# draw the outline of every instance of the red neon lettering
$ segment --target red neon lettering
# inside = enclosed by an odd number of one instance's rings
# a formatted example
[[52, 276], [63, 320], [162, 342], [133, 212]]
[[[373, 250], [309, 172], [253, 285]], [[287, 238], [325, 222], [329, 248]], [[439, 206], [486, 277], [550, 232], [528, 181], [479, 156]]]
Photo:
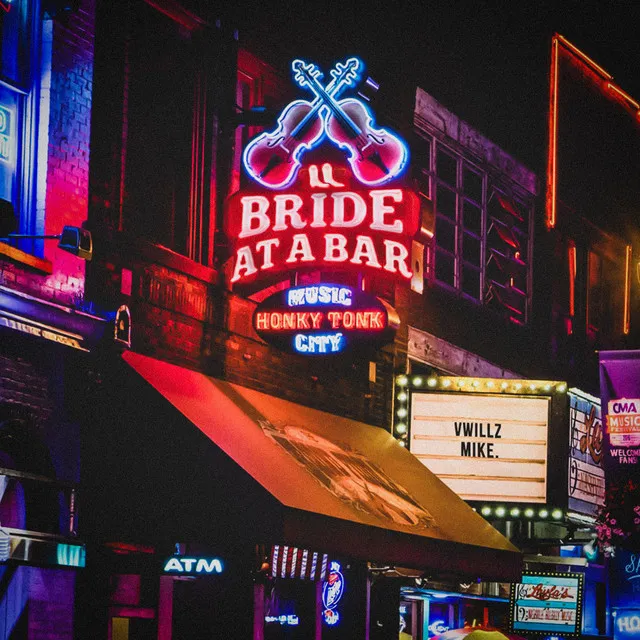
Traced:
[[269, 323], [268, 314], [265, 312], [259, 312], [255, 314], [255, 323], [256, 329], [261, 330], [267, 330], [269, 327]]
[[330, 311], [327, 315], [329, 321], [332, 329], [352, 329], [377, 330], [384, 328], [384, 320], [382, 312], [378, 311]]
[[319, 329], [321, 326], [324, 315], [323, 313], [319, 312], [312, 312], [309, 314], [311, 319], [312, 325], [314, 329]]

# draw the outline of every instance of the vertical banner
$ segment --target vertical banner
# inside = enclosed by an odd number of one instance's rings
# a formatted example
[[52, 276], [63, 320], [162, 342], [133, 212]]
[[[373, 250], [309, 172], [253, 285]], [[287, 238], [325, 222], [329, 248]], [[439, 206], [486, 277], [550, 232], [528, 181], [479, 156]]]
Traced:
[[600, 365], [600, 382], [603, 420], [604, 422], [604, 465], [607, 484], [623, 482], [627, 478], [637, 477], [640, 454], [640, 351], [603, 351], [599, 353]]

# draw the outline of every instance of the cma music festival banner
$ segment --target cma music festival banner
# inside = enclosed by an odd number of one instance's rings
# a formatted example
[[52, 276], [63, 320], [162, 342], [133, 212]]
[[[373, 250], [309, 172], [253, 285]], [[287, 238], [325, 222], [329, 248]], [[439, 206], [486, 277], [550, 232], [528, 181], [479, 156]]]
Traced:
[[633, 477], [637, 478], [640, 455], [640, 351], [622, 351], [603, 351], [599, 352], [600, 368], [600, 381], [604, 435], [604, 465], [607, 484]]

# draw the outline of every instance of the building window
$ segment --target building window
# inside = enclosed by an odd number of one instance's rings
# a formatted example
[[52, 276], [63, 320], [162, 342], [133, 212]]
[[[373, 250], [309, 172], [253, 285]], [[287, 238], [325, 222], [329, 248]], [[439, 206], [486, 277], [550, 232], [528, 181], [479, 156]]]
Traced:
[[129, 24], [130, 34], [127, 46], [126, 117], [126, 152], [123, 207], [123, 229], [198, 261], [207, 263], [209, 236], [209, 201], [208, 194], [211, 148], [208, 151], [206, 57], [203, 53], [201, 34], [173, 19], [168, 11], [159, 10], [144, 2], [133, 3]]
[[[44, 220], [36, 214], [37, 172], [46, 172], [46, 166], [37, 167], [37, 151], [39, 118], [43, 116], [40, 103], [40, 77], [48, 71], [41, 63], [49, 58], [42, 52], [40, 9], [40, 3], [36, 0], [20, 0], [8, 4], [6, 9], [0, 11], [0, 198], [12, 203], [18, 222], [17, 231], [24, 234], [44, 233]], [[42, 242], [22, 241], [18, 244], [24, 251], [42, 253]], [[45, 126], [49, 123], [45, 118], [39, 125]]]
[[609, 259], [597, 252], [590, 250], [588, 254], [587, 275], [587, 334], [592, 339], [599, 337], [613, 337], [622, 333], [624, 285], [623, 279], [624, 271], [622, 266]]
[[526, 323], [530, 296], [530, 228], [532, 196], [516, 193], [515, 185], [499, 184], [489, 173], [438, 141], [421, 139], [417, 142], [419, 167], [415, 173], [421, 198], [431, 202], [435, 211], [433, 251], [429, 251], [424, 275], [472, 302], [491, 304], [516, 323]]

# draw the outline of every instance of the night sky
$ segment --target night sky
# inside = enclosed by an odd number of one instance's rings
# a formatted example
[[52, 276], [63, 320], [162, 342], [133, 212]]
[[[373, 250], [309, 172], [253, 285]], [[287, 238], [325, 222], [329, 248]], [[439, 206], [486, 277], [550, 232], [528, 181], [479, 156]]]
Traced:
[[325, 68], [349, 55], [358, 55], [367, 64], [367, 73], [380, 83], [379, 99], [385, 105], [395, 96], [407, 98], [407, 88], [416, 84], [543, 177], [545, 167], [549, 61], [551, 36], [555, 32], [562, 34], [612, 74], [616, 83], [640, 102], [640, 2], [629, 0], [592, 3], [542, 0], [538, 2], [426, 1], [372, 1], [316, 2], [285, 0], [260, 3], [242, 1], [237, 6], [235, 20], [240, 32], [240, 44], [250, 47], [274, 65], [286, 71], [291, 58], [300, 57], [316, 62]]

